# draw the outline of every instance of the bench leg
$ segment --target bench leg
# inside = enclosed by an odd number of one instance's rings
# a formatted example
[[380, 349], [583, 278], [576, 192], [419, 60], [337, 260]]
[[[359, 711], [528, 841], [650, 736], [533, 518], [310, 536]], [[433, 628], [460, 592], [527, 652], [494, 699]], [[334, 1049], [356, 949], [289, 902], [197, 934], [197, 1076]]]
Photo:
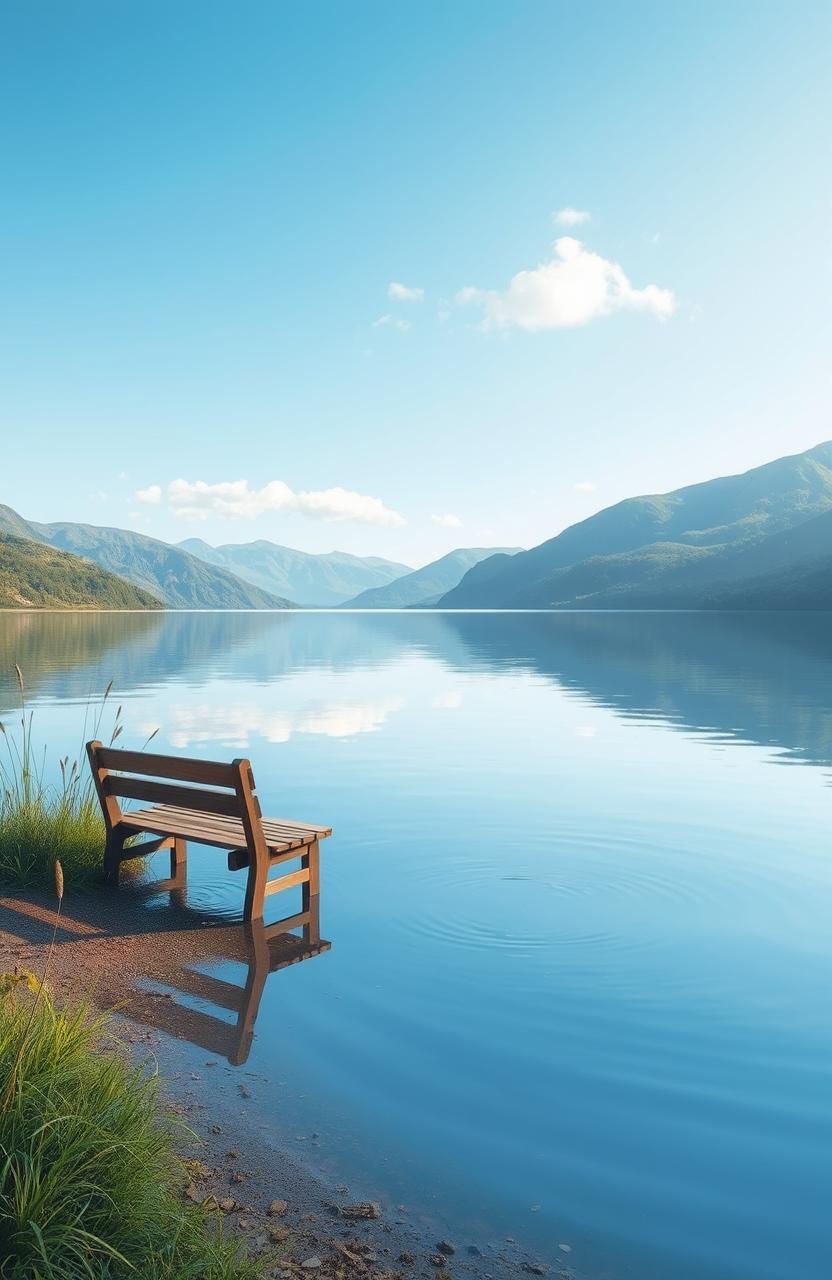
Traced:
[[304, 902], [304, 909], [308, 919], [303, 928], [302, 936], [306, 945], [318, 945], [320, 941], [320, 922], [319, 895], [314, 895]]
[[309, 871], [309, 880], [302, 885], [302, 913], [308, 918], [303, 930], [304, 941], [316, 943], [320, 940], [319, 925], [319, 899], [320, 883], [319, 860], [319, 846], [317, 840], [308, 847], [301, 860], [302, 868]]
[[187, 843], [183, 838], [175, 837], [172, 843], [170, 855], [170, 877], [177, 882], [185, 876], [187, 860]]
[[317, 840], [308, 846], [301, 860], [301, 867], [309, 870], [308, 892], [312, 897], [316, 897], [320, 891], [319, 845]]
[[265, 889], [268, 873], [268, 862], [266, 858], [262, 862], [255, 856], [251, 856], [249, 863], [243, 918], [245, 922], [262, 919], [265, 899]]
[[117, 887], [119, 880], [119, 870], [125, 843], [126, 837], [111, 830], [107, 837], [104, 855], [104, 863], [103, 868], [105, 885]]

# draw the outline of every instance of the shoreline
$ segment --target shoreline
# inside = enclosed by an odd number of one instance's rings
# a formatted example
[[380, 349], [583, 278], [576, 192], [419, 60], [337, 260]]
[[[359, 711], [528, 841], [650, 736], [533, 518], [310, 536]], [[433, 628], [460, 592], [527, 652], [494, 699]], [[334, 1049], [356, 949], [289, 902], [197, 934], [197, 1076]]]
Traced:
[[[179, 1057], [179, 1067], [165, 1078], [165, 1098], [196, 1134], [196, 1141], [182, 1151], [197, 1162], [200, 1175], [194, 1181], [199, 1198], [212, 1197], [219, 1202], [233, 1199], [236, 1207], [225, 1215], [226, 1221], [256, 1246], [267, 1246], [272, 1231], [287, 1232], [285, 1271], [289, 1274], [367, 1274], [379, 1280], [451, 1276], [482, 1280], [532, 1274], [574, 1278], [572, 1270], [555, 1270], [522, 1251], [515, 1241], [501, 1241], [497, 1247], [453, 1235], [425, 1212], [373, 1199], [364, 1185], [332, 1184], [325, 1176], [309, 1167], [285, 1141], [263, 1131], [262, 1118], [242, 1094], [238, 1080], [225, 1079], [226, 1088], [211, 1081], [209, 1103], [207, 1099], [206, 1076], [222, 1071], [222, 1066], [199, 1058], [188, 1045], [180, 1058], [178, 1045], [150, 1045], [139, 1028], [137, 1050], [147, 1044], [168, 1067]], [[268, 1082], [249, 1076], [241, 1085], [250, 1093]], [[286, 1207], [281, 1213], [268, 1212], [275, 1200]], [[311, 1258], [320, 1260], [320, 1267], [308, 1266]], [[443, 1253], [440, 1245], [454, 1249]]]
[[[389, 1204], [365, 1187], [331, 1183], [271, 1128], [267, 1118], [280, 1104], [280, 1093], [269, 1079], [228, 1061], [187, 1038], [187, 1010], [175, 1005], [174, 1026], [159, 1030], [159, 1023], [170, 1023], [171, 999], [164, 991], [149, 989], [144, 981], [164, 986], [165, 966], [174, 967], [183, 954], [212, 952], [212, 940], [240, 930], [240, 925], [182, 929], [163, 926], [150, 933], [139, 899], [127, 893], [105, 895], [93, 889], [67, 896], [47, 982], [56, 1000], [87, 998], [99, 1011], [114, 1011], [110, 1031], [138, 1065], [149, 1061], [159, 1067], [161, 1107], [180, 1118], [194, 1136], [177, 1145], [194, 1173], [186, 1194], [219, 1209], [226, 1227], [256, 1253], [278, 1249], [282, 1258], [264, 1273], [285, 1280], [300, 1276], [366, 1276], [375, 1280], [424, 1280], [443, 1275], [462, 1280], [493, 1280], [530, 1275], [579, 1280], [566, 1255], [561, 1262], [541, 1258], [513, 1236], [490, 1240], [456, 1237], [443, 1224], [442, 1210]], [[54, 896], [43, 891], [0, 895], [0, 973], [20, 967], [42, 974], [54, 919]], [[262, 1092], [272, 1089], [275, 1103], [263, 1105]], [[310, 1150], [317, 1147], [317, 1134], [309, 1134]]]

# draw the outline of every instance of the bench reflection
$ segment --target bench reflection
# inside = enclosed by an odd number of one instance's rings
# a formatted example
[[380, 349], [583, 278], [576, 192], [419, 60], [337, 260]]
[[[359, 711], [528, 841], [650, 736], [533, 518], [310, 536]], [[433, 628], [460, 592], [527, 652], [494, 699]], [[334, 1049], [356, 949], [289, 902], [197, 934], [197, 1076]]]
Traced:
[[[156, 974], [149, 966], [145, 978], [160, 982], [167, 990], [162, 992], [137, 986], [126, 1002], [130, 1017], [174, 1037], [187, 1040], [210, 1053], [224, 1057], [233, 1065], [243, 1065], [249, 1056], [262, 995], [269, 975], [312, 958], [332, 948], [329, 941], [321, 939], [319, 895], [314, 895], [307, 909], [266, 926], [262, 921], [206, 929], [192, 935], [198, 944], [180, 965], [162, 964]], [[240, 983], [202, 971], [200, 964], [215, 965], [229, 960], [246, 966], [245, 979]], [[193, 1000], [235, 1015], [233, 1021], [188, 1003]]]
[[[190, 901], [184, 865], [171, 878], [135, 884], [119, 893], [89, 891], [66, 897], [55, 937], [56, 965], [65, 976], [59, 982], [66, 994], [89, 995], [100, 1008], [120, 1010], [135, 1022], [187, 1041], [238, 1066], [246, 1062], [251, 1049], [255, 1023], [269, 976], [326, 952], [332, 945], [320, 935], [320, 894], [310, 894], [307, 884], [301, 887], [301, 910], [268, 925], [261, 920], [228, 923], [200, 907], [197, 895]], [[45, 961], [54, 922], [54, 905], [47, 897], [0, 897], [0, 929], [31, 946], [26, 964], [39, 973]], [[238, 981], [222, 972], [227, 965], [241, 971]]]

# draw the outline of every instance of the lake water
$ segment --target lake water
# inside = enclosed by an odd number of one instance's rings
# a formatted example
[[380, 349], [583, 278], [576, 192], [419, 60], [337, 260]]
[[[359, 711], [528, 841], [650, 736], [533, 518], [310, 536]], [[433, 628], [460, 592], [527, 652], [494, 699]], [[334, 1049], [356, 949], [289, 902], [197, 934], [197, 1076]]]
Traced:
[[[832, 822], [832, 616], [565, 614], [192, 614], [151, 615], [2, 615], [0, 704], [13, 705], [12, 662], [25, 670], [41, 734], [57, 753], [77, 748], [85, 703], [112, 678], [127, 721], [123, 744], [136, 746], [159, 725], [155, 748], [211, 758], [251, 757], [264, 811], [333, 825], [335, 835], [322, 846], [321, 930], [332, 950], [269, 976], [245, 1070], [280, 1073], [285, 1134], [332, 1177], [441, 1216], [459, 1245], [510, 1234], [586, 1276], [819, 1280], [830, 1272], [832, 1164]], [[188, 904], [209, 916], [238, 920], [244, 886], [217, 851], [195, 849], [189, 864]], [[210, 972], [230, 979], [241, 966], [231, 959]], [[271, 914], [287, 914], [287, 894], [268, 900]]]

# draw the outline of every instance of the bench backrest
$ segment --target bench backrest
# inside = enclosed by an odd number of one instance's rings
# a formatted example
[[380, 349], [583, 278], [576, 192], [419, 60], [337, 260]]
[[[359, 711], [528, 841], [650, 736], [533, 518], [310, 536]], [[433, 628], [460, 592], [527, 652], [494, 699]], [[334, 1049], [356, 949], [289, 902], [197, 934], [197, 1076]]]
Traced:
[[249, 759], [236, 759], [230, 763], [207, 761], [105, 747], [99, 740], [86, 744], [95, 787], [109, 832], [123, 817], [119, 799], [134, 799], [153, 804], [165, 804], [198, 812], [236, 818], [242, 821], [250, 849], [264, 843], [261, 820], [262, 816]]

